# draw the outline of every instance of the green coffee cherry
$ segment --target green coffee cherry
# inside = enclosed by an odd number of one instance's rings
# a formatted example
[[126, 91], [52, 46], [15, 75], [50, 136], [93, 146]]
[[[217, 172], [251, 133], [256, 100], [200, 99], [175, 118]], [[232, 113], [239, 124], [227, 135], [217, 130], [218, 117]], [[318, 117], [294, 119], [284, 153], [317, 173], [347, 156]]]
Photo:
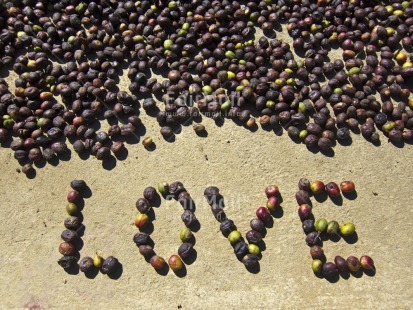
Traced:
[[168, 194], [169, 192], [169, 184], [166, 182], [162, 182], [158, 183], [158, 190], [160, 193], [160, 194], [164, 196]]
[[231, 107], [231, 101], [227, 100], [229, 101], [224, 102], [221, 106], [221, 110], [224, 111], [226, 111], [230, 109]]
[[78, 208], [76, 204], [74, 203], [68, 203], [66, 206], [66, 210], [69, 215], [73, 215], [72, 216], [77, 214], [78, 212]]
[[235, 53], [231, 51], [227, 51], [225, 54], [226, 57], [232, 59], [236, 58], [235, 57]]
[[328, 234], [333, 235], [337, 235], [339, 232], [339, 223], [336, 221], [330, 221], [328, 224], [327, 229], [328, 230], [326, 230]]
[[210, 95], [208, 94], [212, 94], [213, 90], [211, 86], [207, 85], [205, 85], [204, 87], [203, 85], [202, 91], [207, 94]]
[[169, 39], [167, 40], [165, 40], [164, 43], [164, 48], [167, 50], [169, 50], [173, 44], [173, 41]]
[[324, 232], [327, 230], [328, 224], [327, 220], [322, 218], [316, 221], [315, 226], [316, 231], [321, 232], [319, 233]]
[[348, 71], [348, 75], [351, 75], [360, 73], [360, 70], [362, 70], [358, 67], [354, 67], [352, 68]]
[[311, 267], [314, 273], [318, 273], [317, 274], [322, 272], [323, 263], [322, 261], [318, 259], [314, 259], [312, 263]]
[[248, 250], [250, 254], [253, 254], [258, 255], [260, 252], [259, 246], [258, 246], [255, 244], [249, 244], [248, 246]]
[[82, 14], [86, 11], [87, 7], [85, 3], [82, 2], [77, 5], [75, 9], [76, 13], [81, 14]]
[[340, 227], [340, 234], [343, 236], [349, 236], [355, 232], [355, 225], [353, 223], [349, 222], [350, 223], [346, 223]]
[[298, 108], [298, 112], [302, 113], [306, 113], [306, 107], [304, 103], [302, 102], [300, 102]]
[[270, 100], [269, 99], [266, 103], [266, 107], [270, 109], [274, 109], [275, 105], [276, 105], [274, 101]]
[[385, 123], [382, 127], [383, 130], [387, 132], [390, 132], [395, 126], [395, 122], [391, 121], [389, 121]]
[[181, 230], [180, 235], [180, 240], [183, 242], [188, 242], [193, 236], [192, 232], [189, 228], [185, 228]]
[[301, 130], [299, 134], [299, 138], [302, 140], [303, 140], [307, 137], [308, 133], [307, 130]]
[[96, 268], [100, 268], [102, 266], [104, 259], [100, 256], [97, 254], [96, 254], [93, 261], [93, 264]]
[[3, 122], [3, 126], [7, 129], [9, 129], [13, 128], [14, 122], [12, 119], [5, 119]]
[[227, 72], [228, 78], [230, 80], [235, 78], [235, 73], [234, 73], [230, 71]]
[[239, 240], [240, 242], [241, 237], [241, 233], [239, 231], [235, 230], [233, 231], [228, 235], [228, 239], [231, 244], [236, 244]]
[[168, 8], [172, 10], [175, 9], [179, 8], [178, 7], [178, 5], [176, 1], [170, 1], [168, 4]]

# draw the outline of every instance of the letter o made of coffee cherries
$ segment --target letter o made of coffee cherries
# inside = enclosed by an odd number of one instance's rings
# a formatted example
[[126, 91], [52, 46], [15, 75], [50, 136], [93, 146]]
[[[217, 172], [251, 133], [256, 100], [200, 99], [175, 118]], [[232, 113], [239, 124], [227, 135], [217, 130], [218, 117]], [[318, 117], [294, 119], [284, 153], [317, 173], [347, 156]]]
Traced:
[[[195, 254], [194, 245], [194, 240], [193, 231], [198, 230], [199, 224], [195, 216], [195, 204], [190, 195], [186, 190], [184, 186], [181, 182], [176, 182], [169, 184], [165, 182], [158, 183], [158, 190], [161, 195], [168, 200], [173, 199], [177, 200], [182, 206], [184, 211], [180, 217], [186, 227], [181, 230], [180, 237], [182, 243], [179, 247], [177, 253], [170, 256], [168, 260], [169, 267], [178, 275], [184, 275], [186, 271], [185, 263], [190, 263]], [[141, 231], [133, 236], [133, 240], [138, 247], [139, 251], [158, 273], [167, 273], [168, 269], [165, 259], [154, 252], [154, 243], [149, 234], [145, 232], [154, 215], [154, 211], [153, 206], [160, 202], [160, 196], [154, 187], [147, 187], [144, 191], [143, 198], [139, 198], [136, 202], [136, 207], [139, 213], [135, 220], [135, 226]]]
[[298, 214], [302, 222], [302, 227], [306, 237], [305, 241], [310, 248], [310, 254], [313, 260], [311, 266], [314, 273], [320, 277], [322, 276], [329, 280], [337, 281], [339, 274], [344, 278], [348, 278], [350, 272], [355, 275], [363, 270], [367, 274], [374, 275], [375, 269], [373, 260], [370, 256], [364, 255], [359, 258], [355, 256], [349, 256], [346, 260], [341, 256], [335, 256], [334, 262], [327, 262], [324, 253], [322, 240], [320, 236], [324, 235], [332, 240], [338, 240], [341, 238], [348, 240], [356, 236], [355, 226], [352, 222], [348, 222], [341, 225], [335, 220], [328, 221], [323, 218], [315, 219], [312, 212], [313, 206], [309, 195], [319, 196], [317, 195], [328, 195], [333, 201], [342, 199], [341, 192], [345, 197], [354, 199], [356, 197], [355, 184], [351, 181], [344, 181], [340, 183], [340, 187], [336, 182], [330, 182], [326, 184], [318, 180], [311, 182], [304, 178], [299, 181], [298, 185], [299, 189], [296, 193], [296, 199], [299, 206], [298, 210]]

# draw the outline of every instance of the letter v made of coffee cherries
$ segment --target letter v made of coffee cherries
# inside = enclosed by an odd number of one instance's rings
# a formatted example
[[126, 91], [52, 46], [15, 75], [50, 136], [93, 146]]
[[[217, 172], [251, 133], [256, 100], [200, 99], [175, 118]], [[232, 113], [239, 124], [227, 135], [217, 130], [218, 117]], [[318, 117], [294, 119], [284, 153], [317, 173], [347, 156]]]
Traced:
[[237, 228], [233, 220], [228, 218], [224, 210], [225, 205], [223, 196], [220, 193], [218, 188], [214, 186], [207, 187], [204, 192], [204, 195], [207, 200], [212, 212], [214, 216], [220, 224], [220, 231], [228, 240], [233, 247], [235, 255], [245, 266], [248, 271], [252, 273], [257, 273], [260, 269], [259, 261], [262, 256], [261, 251], [266, 248], [263, 239], [267, 232], [267, 228], [271, 228], [274, 222], [273, 217], [280, 218], [283, 212], [280, 203], [282, 199], [279, 189], [276, 185], [270, 185], [265, 189], [265, 193], [268, 199], [266, 205], [258, 208], [255, 214], [257, 216], [250, 221], [250, 229], [245, 236], [248, 243], [244, 241], [241, 233]]

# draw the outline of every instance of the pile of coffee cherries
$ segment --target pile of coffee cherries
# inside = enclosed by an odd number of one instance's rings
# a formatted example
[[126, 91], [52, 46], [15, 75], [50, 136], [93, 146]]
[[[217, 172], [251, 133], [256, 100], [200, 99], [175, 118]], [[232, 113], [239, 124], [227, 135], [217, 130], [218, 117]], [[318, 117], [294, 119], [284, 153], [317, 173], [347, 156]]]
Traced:
[[[35, 168], [31, 165], [68, 155], [68, 141], [80, 156], [92, 155], [99, 160], [107, 160], [124, 152], [124, 142], [135, 143], [141, 139], [145, 127], [140, 118], [141, 108], [149, 115], [156, 117], [162, 135], [168, 140], [179, 131], [179, 127], [205, 116], [220, 122], [227, 118], [250, 129], [257, 127], [257, 114], [261, 126], [276, 130], [286, 130], [292, 139], [300, 141], [310, 149], [330, 152], [336, 141], [344, 145], [351, 144], [351, 135], [360, 132], [364, 138], [376, 144], [380, 143], [380, 132], [396, 145], [413, 142], [413, 103], [411, 83], [413, 75], [413, 55], [411, 51], [413, 39], [413, 1], [393, 0], [386, 5], [372, 1], [321, 0], [316, 2], [307, 0], [224, 1], [212, 0], [170, 1], [136, 1], [26, 0], [6, 0], [0, 2], [0, 69], [13, 70], [17, 76], [13, 81], [14, 91], [5, 79], [0, 79], [0, 144], [9, 145], [25, 172]], [[127, 66], [128, 89], [119, 89], [123, 66]], [[280, 24], [285, 24], [289, 42], [276, 38]], [[333, 60], [330, 50], [342, 48], [341, 59]], [[104, 118], [110, 125], [108, 130], [97, 129]], [[153, 142], [148, 136], [142, 143], [148, 148]], [[196, 133], [204, 132], [204, 125], [195, 125]], [[254, 33], [264, 33], [256, 38]]]

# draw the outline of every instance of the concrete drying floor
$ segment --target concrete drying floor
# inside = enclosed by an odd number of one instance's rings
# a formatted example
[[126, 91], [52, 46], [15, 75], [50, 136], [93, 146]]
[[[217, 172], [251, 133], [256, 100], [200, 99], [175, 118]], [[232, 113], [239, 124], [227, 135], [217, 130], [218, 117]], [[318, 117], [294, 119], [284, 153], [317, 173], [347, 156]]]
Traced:
[[[227, 120], [220, 128], [210, 119], [202, 118], [208, 132], [208, 137], [197, 137], [191, 126], [184, 126], [173, 143], [167, 142], [161, 137], [157, 123], [142, 110], [141, 115], [146, 128], [145, 136], [154, 137], [156, 149], [148, 152], [140, 143], [127, 145], [128, 158], [103, 164], [93, 157], [83, 161], [72, 149], [70, 159], [61, 160], [54, 166], [49, 164], [37, 169], [37, 177], [30, 179], [15, 170], [20, 167], [9, 148], [0, 148], [0, 198], [3, 222], [0, 228], [1, 242], [0, 309], [122, 309], [143, 307], [149, 309], [295, 309], [299, 308], [408, 309], [413, 308], [412, 242], [413, 210], [411, 206], [412, 146], [396, 147], [381, 136], [382, 146], [373, 146], [359, 135], [353, 135], [352, 146], [334, 146], [334, 157], [309, 152], [304, 145], [293, 143], [285, 132], [280, 136], [262, 129], [252, 132]], [[187, 269], [186, 276], [179, 278], [171, 271], [166, 275], [159, 275], [141, 256], [131, 238], [139, 230], [132, 224], [136, 215], [135, 202], [146, 186], [155, 186], [160, 180], [182, 181], [196, 202], [201, 228], [195, 233], [197, 258]], [[328, 241], [323, 244], [329, 262], [337, 255], [371, 255], [378, 270], [374, 276], [363, 274], [358, 277], [340, 278], [335, 284], [316, 277], [311, 270], [311, 260], [299, 219], [294, 195], [301, 177], [331, 181], [354, 180], [357, 190], [357, 198], [353, 200], [343, 199], [342, 205], [336, 205], [328, 198], [320, 203], [313, 199], [315, 216], [343, 222], [354, 221], [359, 241], [353, 244]], [[281, 189], [283, 214], [275, 219], [264, 240], [266, 247], [257, 274], [249, 273], [236, 258], [228, 241], [222, 236], [203, 195], [204, 187], [218, 185], [226, 201], [227, 215], [233, 219], [243, 234], [249, 229], [249, 224], [258, 206], [265, 204], [264, 187], [276, 183]], [[123, 267], [116, 280], [100, 273], [89, 279], [82, 273], [70, 275], [57, 264], [60, 235], [65, 217], [66, 196], [71, 179], [85, 179], [93, 194], [86, 199], [83, 213], [85, 227], [81, 256], [93, 256], [96, 251], [105, 257], [111, 255], [118, 257]], [[179, 232], [183, 227], [180, 217], [182, 210], [178, 203], [162, 201], [161, 207], [156, 209], [153, 237], [157, 253], [166, 258], [175, 253], [180, 244]]]

